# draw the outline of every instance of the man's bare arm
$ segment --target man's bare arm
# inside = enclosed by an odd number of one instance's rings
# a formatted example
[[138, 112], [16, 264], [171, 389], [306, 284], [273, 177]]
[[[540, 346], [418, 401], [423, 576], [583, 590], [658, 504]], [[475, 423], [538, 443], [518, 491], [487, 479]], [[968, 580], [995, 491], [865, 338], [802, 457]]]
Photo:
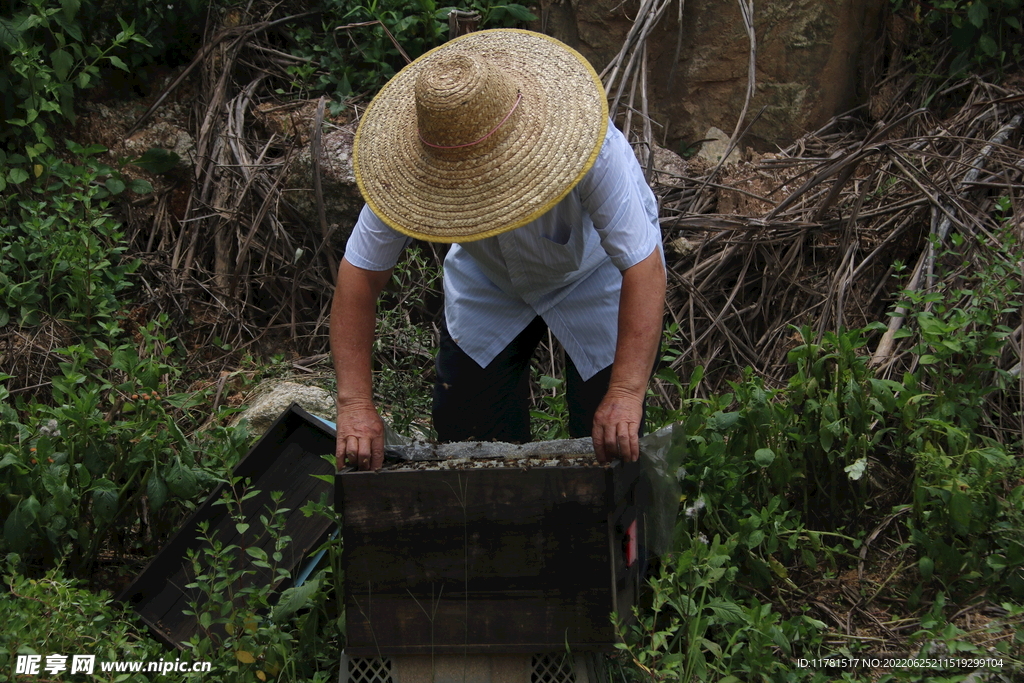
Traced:
[[392, 271], [371, 271], [356, 267], [343, 258], [339, 268], [337, 284], [332, 303], [330, 326], [330, 344], [337, 381], [337, 432], [336, 465], [339, 470], [346, 464], [346, 460], [362, 469], [379, 469], [383, 463], [384, 441], [383, 424], [373, 403], [371, 351], [375, 333], [376, 305], [378, 297], [391, 276]]
[[655, 249], [648, 257], [623, 272], [618, 315], [618, 333], [614, 361], [608, 391], [595, 413], [592, 435], [598, 461], [605, 462], [617, 457], [630, 462], [639, 458], [638, 436], [643, 409], [643, 402], [660, 341], [666, 287], [665, 272], [660, 250]]

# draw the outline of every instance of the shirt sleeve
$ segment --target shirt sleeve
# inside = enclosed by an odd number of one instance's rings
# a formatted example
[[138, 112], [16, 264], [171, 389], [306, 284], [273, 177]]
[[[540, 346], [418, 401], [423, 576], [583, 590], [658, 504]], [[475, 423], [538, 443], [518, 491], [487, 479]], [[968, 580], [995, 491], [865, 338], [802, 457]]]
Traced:
[[602, 245], [616, 267], [621, 271], [626, 269], [648, 257], [656, 248], [661, 249], [661, 236], [656, 199], [644, 178], [638, 162], [625, 136], [610, 122], [602, 148], [593, 166], [580, 182], [578, 188], [582, 206], [590, 216], [601, 240]]
[[349, 263], [365, 270], [378, 271], [390, 270], [396, 264], [403, 250], [413, 239], [396, 231], [387, 225], [373, 213], [369, 206], [364, 205], [346, 245], [344, 256]]

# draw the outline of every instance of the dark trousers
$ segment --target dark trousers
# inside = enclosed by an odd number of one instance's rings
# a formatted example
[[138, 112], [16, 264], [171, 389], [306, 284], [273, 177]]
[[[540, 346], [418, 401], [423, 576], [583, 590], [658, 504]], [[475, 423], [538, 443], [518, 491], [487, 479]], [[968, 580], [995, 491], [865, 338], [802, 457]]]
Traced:
[[[529, 406], [529, 368], [531, 358], [547, 329], [546, 324], [537, 316], [507, 347], [484, 368], [462, 351], [449, 335], [446, 325], [442, 323], [439, 348], [436, 361], [436, 381], [433, 394], [433, 424], [440, 442], [449, 442], [474, 440], [522, 443], [531, 441]], [[569, 413], [569, 434], [575, 438], [589, 436], [592, 430], [593, 417], [607, 390], [611, 374], [611, 365], [584, 382], [571, 360], [566, 356], [566, 396]]]

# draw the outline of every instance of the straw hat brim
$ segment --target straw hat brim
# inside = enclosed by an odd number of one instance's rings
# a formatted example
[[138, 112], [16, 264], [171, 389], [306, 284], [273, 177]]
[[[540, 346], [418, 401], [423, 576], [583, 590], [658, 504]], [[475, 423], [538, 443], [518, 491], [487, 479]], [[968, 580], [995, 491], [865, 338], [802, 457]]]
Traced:
[[[564, 198], [594, 164], [606, 133], [608, 108], [601, 80], [587, 60], [563, 43], [542, 34], [514, 29], [498, 29], [468, 34], [432, 50], [408, 65], [385, 85], [363, 115], [355, 139], [353, 159], [356, 179], [361, 194], [374, 213], [395, 230], [419, 239], [440, 242], [465, 242], [492, 236], [523, 226], [544, 214]], [[496, 143], [473, 153], [450, 156], [434, 153], [421, 143], [418, 133], [414, 85], [419, 74], [435, 59], [454, 49], [477, 53], [513, 78], [523, 97]]]

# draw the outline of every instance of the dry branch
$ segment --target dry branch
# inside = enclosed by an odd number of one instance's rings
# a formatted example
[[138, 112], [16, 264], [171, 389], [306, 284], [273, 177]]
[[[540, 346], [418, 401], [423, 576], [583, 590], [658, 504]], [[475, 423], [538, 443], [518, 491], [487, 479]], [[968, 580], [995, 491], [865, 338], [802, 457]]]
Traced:
[[[669, 257], [671, 319], [680, 324], [678, 343], [684, 350], [672, 364], [680, 376], [688, 376], [694, 364], [706, 364], [704, 391], [723, 389], [723, 380], [736, 376], [740, 365], [748, 364], [771, 381], [786, 377], [786, 352], [798, 342], [792, 327], [808, 325], [818, 333], [885, 320], [897, 301], [900, 285], [892, 276], [898, 262], [914, 264], [911, 288], [923, 286], [927, 273], [929, 233], [957, 228], [970, 244], [991, 244], [1001, 225], [984, 207], [988, 196], [1005, 194], [1018, 204], [1024, 159], [1019, 144], [1021, 104], [1010, 95], [994, 107], [983, 83], [975, 82], [954, 114], [940, 121], [930, 118], [932, 110], [899, 103], [878, 123], [865, 122], [853, 113], [841, 116], [777, 154], [763, 156], [730, 171], [726, 179], [707, 182], [711, 173], [692, 163], [693, 177], [660, 177], [668, 184], [656, 186], [662, 208], [662, 224]], [[878, 358], [901, 359], [895, 337], [886, 339]], [[714, 212], [724, 199], [747, 210], [738, 213]], [[891, 322], [895, 330], [906, 311], [897, 308]], [[934, 287], [943, 286], [936, 267]], [[966, 249], [962, 255], [968, 259], [976, 250]]]

